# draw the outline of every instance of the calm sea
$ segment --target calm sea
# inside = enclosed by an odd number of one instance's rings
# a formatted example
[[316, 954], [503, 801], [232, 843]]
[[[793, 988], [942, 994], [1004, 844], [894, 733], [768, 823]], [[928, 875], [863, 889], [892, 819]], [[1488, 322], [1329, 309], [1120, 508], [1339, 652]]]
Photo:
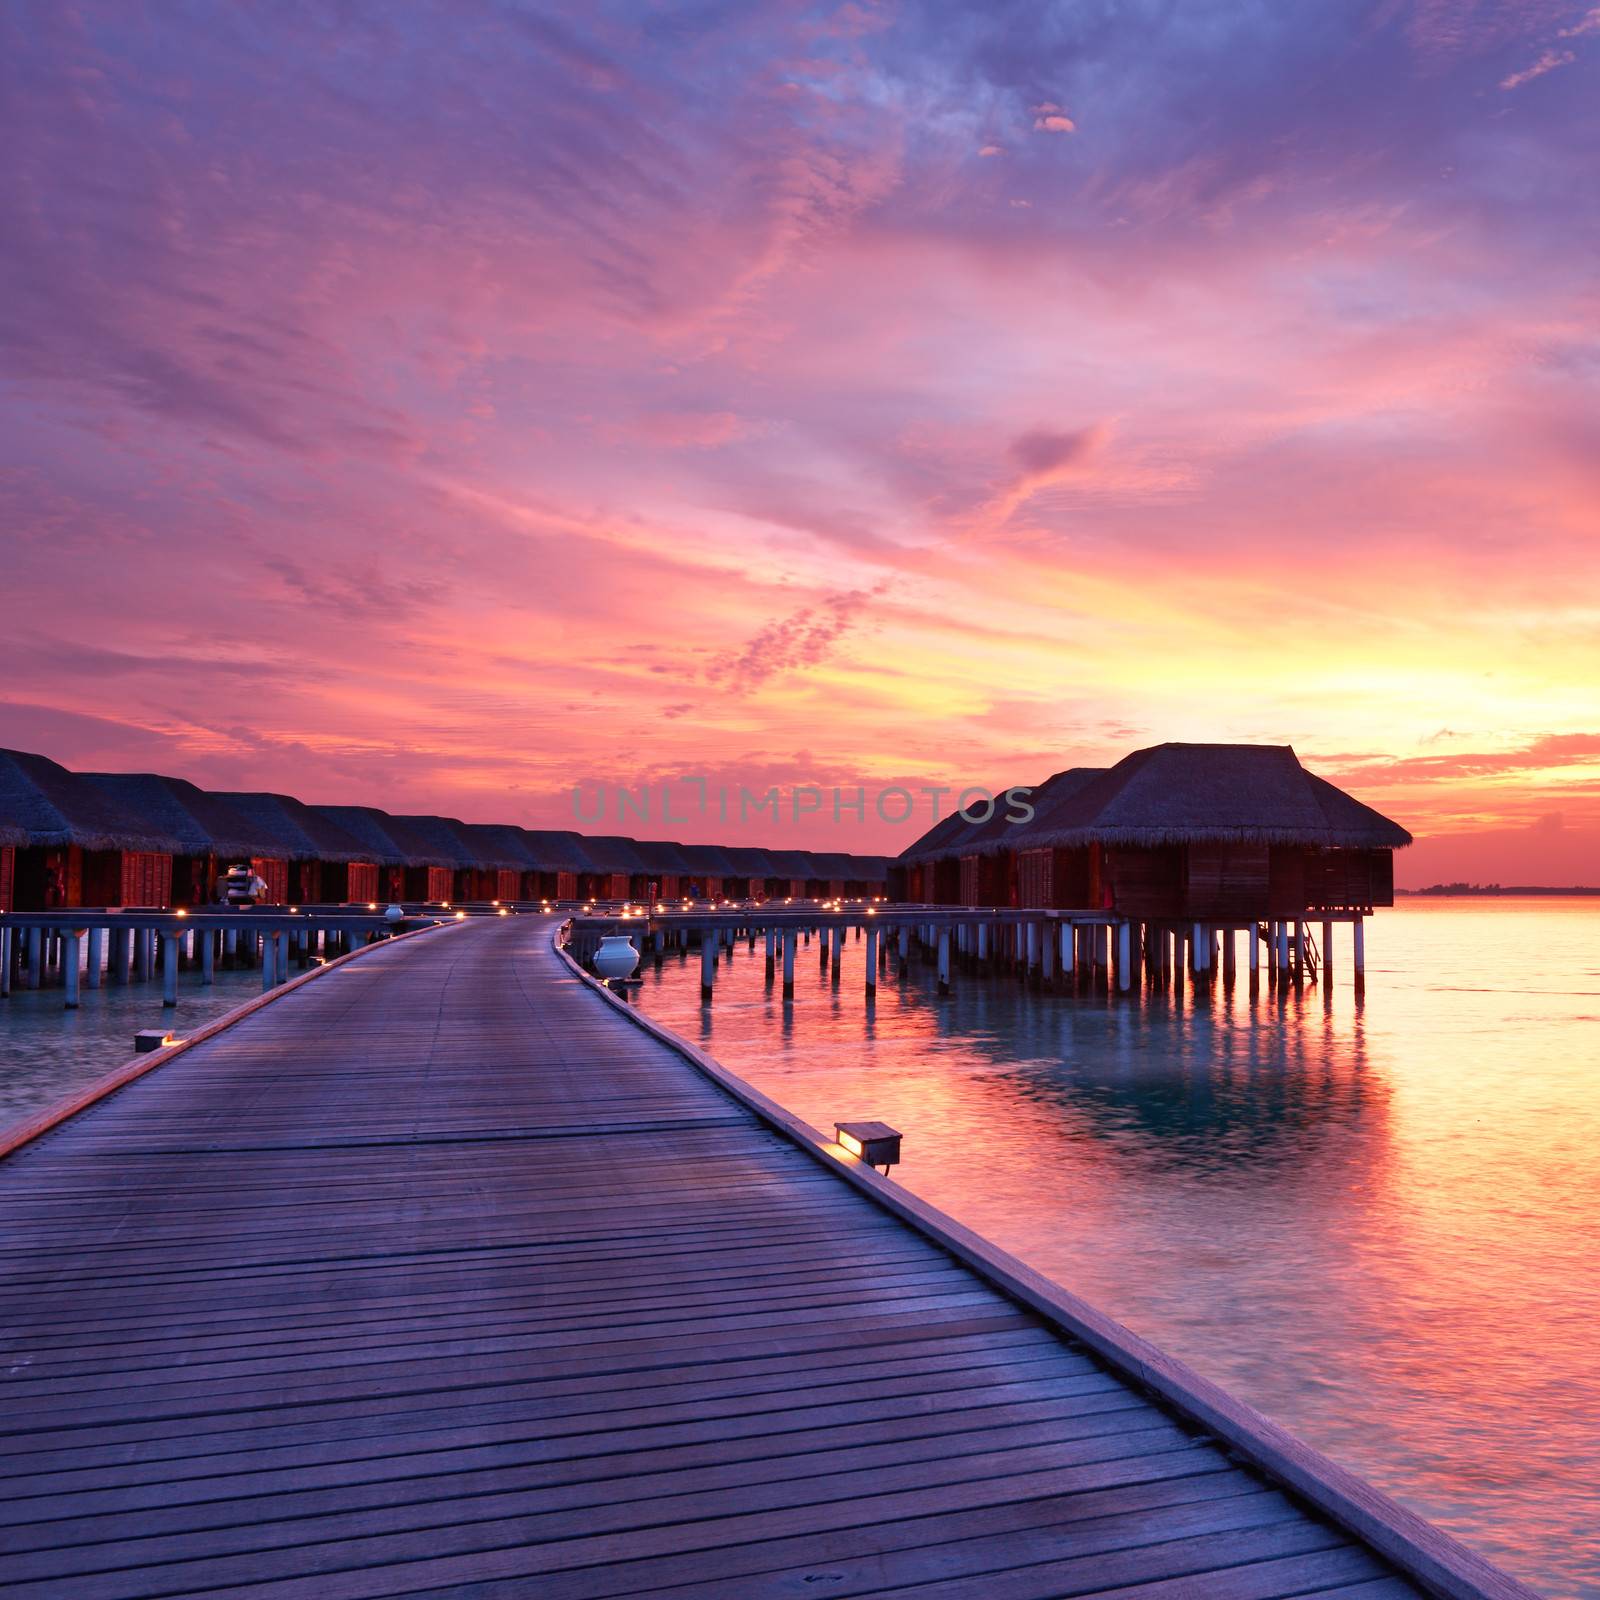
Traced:
[[644, 967], [640, 1005], [813, 1124], [830, 1130], [834, 1119], [886, 1119], [907, 1135], [896, 1179], [1033, 1264], [1551, 1595], [1600, 1597], [1600, 900], [1409, 901], [1369, 923], [1365, 1002], [1352, 995], [1347, 930], [1337, 930], [1332, 984], [1250, 1001], [1247, 983], [1206, 1002], [1022, 995], [1014, 981], [957, 976], [956, 993], [941, 1001], [926, 967], [863, 1004], [860, 944], [848, 945], [840, 987], [820, 977], [815, 944], [802, 953], [792, 1007], [765, 991], [761, 948], [722, 967], [711, 1013], [698, 1005], [699, 955]]

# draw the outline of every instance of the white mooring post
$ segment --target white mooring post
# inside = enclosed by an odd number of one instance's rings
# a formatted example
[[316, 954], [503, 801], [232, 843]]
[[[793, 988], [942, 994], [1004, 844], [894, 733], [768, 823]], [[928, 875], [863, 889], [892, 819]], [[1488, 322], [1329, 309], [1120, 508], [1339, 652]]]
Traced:
[[1059, 946], [1061, 969], [1064, 977], [1070, 977], [1074, 974], [1075, 936], [1075, 925], [1069, 922], [1060, 927]]
[[71, 930], [65, 934], [63, 958], [66, 1009], [78, 1009], [80, 1002], [80, 980], [79, 965], [82, 942], [82, 936], [80, 930]]
[[177, 1004], [178, 946], [179, 938], [178, 934], [168, 933], [163, 935], [163, 1007], [173, 1009]]
[[898, 931], [897, 951], [899, 976], [905, 976], [909, 967], [909, 959], [911, 930], [909, 924], [902, 924]]
[[1024, 932], [1024, 955], [1025, 977], [1029, 982], [1033, 981], [1040, 964], [1039, 938], [1040, 930], [1037, 923], [1031, 921], [1026, 924]]
[[1324, 920], [1321, 929], [1321, 980], [1325, 987], [1331, 978], [1332, 959], [1333, 925], [1331, 921]]
[[1125, 919], [1119, 924], [1118, 941], [1118, 986], [1120, 991], [1126, 992], [1131, 988], [1132, 971], [1131, 924]]
[[11, 992], [13, 957], [13, 934], [10, 927], [0, 928], [0, 998], [9, 998]]
[[831, 959], [833, 981], [836, 985], [840, 981], [845, 930], [842, 924], [835, 924], [833, 929], [831, 942], [832, 946]]
[[99, 927], [94, 927], [88, 930], [85, 981], [88, 988], [97, 989], [101, 987], [105, 931]]
[[217, 935], [213, 929], [200, 930], [201, 980], [203, 986], [211, 986], [214, 982], [215, 946]]
[[864, 966], [864, 989], [868, 997], [875, 995], [877, 984], [879, 937], [879, 931], [876, 924], [869, 924], [865, 931]]
[[27, 972], [26, 987], [31, 990], [36, 990], [40, 987], [44, 945], [42, 929], [35, 927], [28, 930], [27, 947]]
[[713, 996], [717, 955], [717, 937], [715, 931], [710, 929], [701, 929], [701, 1001], [703, 1005], [712, 1003]]
[[1353, 971], [1355, 980], [1358, 986], [1364, 982], [1364, 918], [1358, 915], [1353, 922]]
[[939, 929], [937, 948], [937, 992], [942, 995], [949, 995], [951, 988], [950, 941], [950, 931], [947, 925]]
[[1288, 924], [1285, 920], [1275, 924], [1276, 934], [1276, 966], [1280, 976], [1286, 975], [1289, 968], [1289, 941]]
[[765, 929], [764, 977], [766, 982], [770, 983], [774, 980], [776, 969], [776, 952], [777, 936], [775, 928], [770, 925]]
[[782, 998], [786, 1001], [794, 1000], [795, 982], [795, 961], [799, 930], [791, 925], [783, 930], [782, 940], [783, 952], [783, 979]]
[[[261, 944], [261, 986], [263, 993], [271, 990], [275, 984], [274, 971], [275, 962], [274, 951], [274, 941], [269, 937], [264, 937]], [[252, 931], [251, 938], [255, 937]]]

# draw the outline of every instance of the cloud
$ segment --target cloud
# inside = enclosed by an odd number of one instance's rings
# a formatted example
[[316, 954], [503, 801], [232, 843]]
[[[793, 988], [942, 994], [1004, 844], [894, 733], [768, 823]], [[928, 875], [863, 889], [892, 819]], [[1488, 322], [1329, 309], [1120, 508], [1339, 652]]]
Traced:
[[862, 612], [885, 590], [880, 586], [868, 592], [856, 590], [825, 595], [818, 601], [764, 625], [739, 649], [718, 654], [705, 671], [708, 680], [744, 693], [764, 685], [770, 680], [818, 665], [831, 654], [838, 642], [858, 624]]
[[1035, 130], [1054, 133], [1070, 133], [1076, 131], [1076, 123], [1066, 115], [1062, 107], [1052, 102], [1043, 102], [1032, 107], [1033, 125]]
[[1027, 432], [1014, 439], [1009, 448], [1010, 457], [1031, 477], [1042, 478], [1054, 476], [1062, 469], [1085, 459], [1093, 449], [1099, 436], [1095, 427], [1064, 432], [1038, 430]]
[[1551, 49], [1544, 52], [1531, 66], [1507, 76], [1499, 83], [1502, 90], [1513, 90], [1576, 60], [1576, 53], [1570, 50], [1557, 50]]

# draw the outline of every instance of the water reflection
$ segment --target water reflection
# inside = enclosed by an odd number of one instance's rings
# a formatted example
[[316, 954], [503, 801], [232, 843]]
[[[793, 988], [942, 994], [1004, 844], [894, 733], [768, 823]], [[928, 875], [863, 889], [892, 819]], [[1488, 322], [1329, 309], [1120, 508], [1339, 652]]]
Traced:
[[1600, 1192], [1600, 1085], [1594, 1040], [1600, 921], [1596, 902], [1495, 902], [1482, 907], [1414, 902], [1379, 920], [1371, 937], [1365, 1001], [1337, 968], [1327, 988], [1236, 984], [1128, 1001], [1103, 993], [1029, 996], [1012, 981], [957, 975], [956, 993], [941, 1001], [925, 967], [863, 999], [860, 945], [848, 944], [838, 985], [802, 953], [792, 1006], [765, 987], [761, 950], [720, 969], [713, 1011], [698, 1006], [698, 970], [650, 969], [639, 1002], [815, 1125], [880, 1117], [907, 1133], [900, 1180], [1149, 1336], [1552, 1594], [1600, 1597], [1600, 1353], [1600, 1283], [1593, 1244]]

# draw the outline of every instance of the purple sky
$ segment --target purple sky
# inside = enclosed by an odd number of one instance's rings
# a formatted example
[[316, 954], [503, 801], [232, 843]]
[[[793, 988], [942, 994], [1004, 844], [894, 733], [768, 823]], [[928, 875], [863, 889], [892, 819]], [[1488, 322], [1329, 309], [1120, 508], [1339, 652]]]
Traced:
[[[1405, 870], [1414, 877], [1600, 879], [1600, 165], [1600, 9], [1550, 0], [1468, 4], [679, 5], [16, 3], [1, 9], [0, 473], [10, 606], [0, 739], [84, 767], [153, 767], [212, 783], [507, 821], [560, 823], [577, 779], [910, 784], [1021, 781], [1163, 738], [1280, 740], [1425, 836]], [[812, 828], [809, 843], [895, 847], [927, 821], [898, 830]]]

